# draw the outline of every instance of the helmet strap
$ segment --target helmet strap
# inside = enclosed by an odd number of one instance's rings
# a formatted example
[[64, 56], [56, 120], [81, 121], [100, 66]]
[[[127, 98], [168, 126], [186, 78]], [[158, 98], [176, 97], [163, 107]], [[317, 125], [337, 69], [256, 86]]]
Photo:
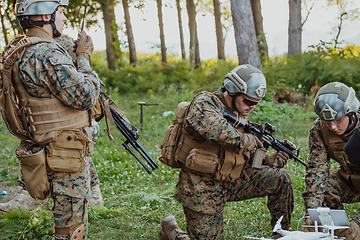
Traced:
[[51, 14], [51, 18], [49, 22], [53, 29], [53, 37], [60, 37], [61, 35], [61, 33], [56, 29], [55, 22], [55, 14], [58, 9], [57, 7], [54, 12]]
[[24, 30], [28, 29], [33, 28], [34, 24], [36, 26], [42, 27], [46, 24], [50, 24], [53, 30], [53, 37], [60, 37], [61, 35], [61, 33], [56, 29], [55, 20], [55, 14], [58, 9], [57, 7], [54, 12], [51, 15], [51, 19], [48, 21], [34, 21], [28, 18], [28, 16], [25, 16], [20, 19], [20, 24], [23, 29]]
[[352, 132], [350, 131], [353, 129], [349, 129], [352, 124], [356, 121], [355, 113], [353, 112], [352, 112], [348, 114], [349, 119], [349, 123], [347, 128], [345, 132], [346, 133]]

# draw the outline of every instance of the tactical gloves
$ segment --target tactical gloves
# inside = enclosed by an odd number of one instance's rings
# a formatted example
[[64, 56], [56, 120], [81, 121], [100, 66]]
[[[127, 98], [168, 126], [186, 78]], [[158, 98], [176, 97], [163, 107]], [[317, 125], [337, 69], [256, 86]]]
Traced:
[[337, 234], [337, 237], [347, 237], [344, 239], [349, 240], [356, 240], [360, 239], [360, 223], [356, 220], [352, 219], [350, 222], [350, 224], [349, 228], [339, 230]]
[[263, 145], [261, 141], [256, 137], [254, 135], [247, 133], [245, 133], [243, 134], [244, 138], [244, 143], [242, 148], [245, 150], [250, 151], [256, 147], [257, 146], [259, 146], [261, 149], [263, 146]]
[[270, 167], [277, 168], [283, 168], [287, 163], [288, 158], [289, 160], [289, 155], [282, 151], [277, 151], [269, 155], [266, 155], [264, 160], [263, 163], [265, 165], [272, 166]]
[[94, 49], [94, 47], [93, 42], [91, 37], [84, 32], [86, 31], [82, 31], [80, 37], [76, 42], [74, 46], [74, 52], [76, 53], [76, 57], [84, 57], [88, 59], [89, 60]]

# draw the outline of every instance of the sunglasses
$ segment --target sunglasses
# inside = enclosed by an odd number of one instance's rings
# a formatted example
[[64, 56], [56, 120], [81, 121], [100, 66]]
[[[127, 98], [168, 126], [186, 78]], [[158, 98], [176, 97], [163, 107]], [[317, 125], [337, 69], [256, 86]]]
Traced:
[[258, 102], [255, 102], [244, 98], [243, 101], [244, 103], [250, 107], [251, 106], [257, 105]]

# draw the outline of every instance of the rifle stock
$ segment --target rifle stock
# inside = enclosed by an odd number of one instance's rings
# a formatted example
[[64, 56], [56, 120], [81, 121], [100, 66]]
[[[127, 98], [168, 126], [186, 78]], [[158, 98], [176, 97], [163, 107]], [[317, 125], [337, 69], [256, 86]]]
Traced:
[[306, 163], [299, 158], [299, 153], [300, 149], [293, 150], [288, 146], [282, 143], [278, 140], [273, 137], [272, 134], [275, 130], [275, 127], [270, 124], [271, 123], [266, 123], [264, 129], [261, 124], [255, 123], [248, 123], [243, 119], [237, 116], [232, 112], [224, 107], [222, 107], [221, 112], [226, 120], [235, 128], [240, 127], [244, 128], [245, 132], [249, 133], [255, 136], [262, 142], [264, 146], [263, 151], [267, 151], [270, 146], [277, 151], [282, 151], [288, 154], [290, 158], [295, 160], [299, 162], [306, 167]]

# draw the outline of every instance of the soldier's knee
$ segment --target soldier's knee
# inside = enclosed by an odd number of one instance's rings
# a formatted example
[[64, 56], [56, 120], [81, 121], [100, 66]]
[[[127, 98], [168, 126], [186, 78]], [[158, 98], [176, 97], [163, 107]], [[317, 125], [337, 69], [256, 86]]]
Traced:
[[278, 172], [278, 177], [281, 183], [287, 185], [291, 185], [291, 177], [290, 173], [286, 170], [282, 168], [280, 168]]
[[54, 225], [54, 238], [57, 239], [61, 239], [78, 240], [85, 239], [86, 233], [86, 228], [84, 223], [79, 223], [69, 227], [63, 228], [55, 227]]

